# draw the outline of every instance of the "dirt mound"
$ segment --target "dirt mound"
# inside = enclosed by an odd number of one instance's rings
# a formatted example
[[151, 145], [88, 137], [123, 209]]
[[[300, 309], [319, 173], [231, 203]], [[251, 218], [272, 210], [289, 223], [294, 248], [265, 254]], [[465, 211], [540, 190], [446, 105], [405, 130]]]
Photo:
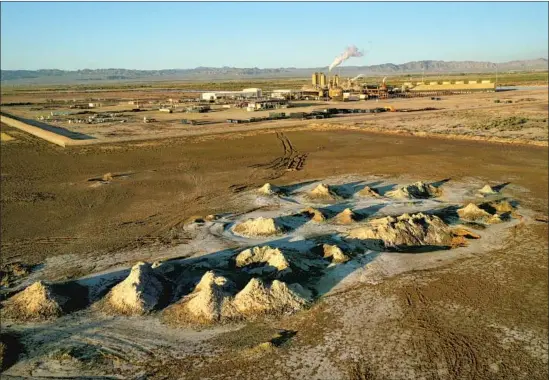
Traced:
[[351, 209], [347, 208], [341, 212], [334, 217], [334, 222], [338, 224], [352, 224], [350, 223], [356, 222], [357, 218], [355, 213], [351, 210]]
[[386, 195], [389, 197], [403, 199], [403, 198], [420, 199], [430, 198], [440, 196], [442, 193], [442, 191], [436, 187], [432, 185], [424, 183], [420, 181], [413, 184], [399, 188], [399, 189], [387, 192]]
[[178, 322], [207, 323], [222, 322], [227, 320], [244, 319], [263, 314], [293, 312], [299, 310], [309, 302], [307, 292], [298, 284], [289, 285], [276, 279], [269, 285], [262, 280], [254, 278], [239, 292], [233, 297], [231, 296], [232, 284], [224, 277], [216, 275], [212, 270], [204, 274], [204, 275], [191, 294], [187, 295], [177, 304], [166, 310], [166, 318], [170, 321]]
[[4, 312], [6, 316], [20, 320], [43, 320], [57, 317], [65, 313], [65, 307], [69, 300], [69, 298], [55, 292], [52, 286], [41, 281], [37, 281], [19, 293], [15, 295], [7, 301]]
[[289, 285], [281, 281], [275, 280], [269, 285], [260, 279], [252, 278], [248, 283], [232, 300], [232, 305], [237, 316], [242, 316], [247, 317], [262, 314], [276, 314], [288, 312], [294, 312], [299, 310], [309, 302], [305, 297], [305, 292], [301, 286], [297, 284]]
[[102, 177], [102, 181], [108, 182], [106, 181], [112, 181], [114, 177], [112, 173], [109, 172], [109, 173], [104, 174]]
[[277, 225], [274, 219], [260, 217], [255, 219], [250, 219], [236, 225], [232, 228], [233, 232], [243, 236], [252, 237], [270, 236], [282, 233], [284, 230], [281, 226]]
[[460, 218], [466, 221], [481, 223], [492, 224], [501, 222], [501, 217], [497, 214], [493, 215], [482, 209], [473, 203], [469, 203], [468, 205], [464, 207], [457, 210], [457, 212]]
[[280, 193], [280, 188], [277, 187], [272, 185], [269, 183], [265, 183], [262, 187], [258, 189], [258, 191], [260, 194], [267, 195], [275, 195]]
[[319, 210], [312, 207], [308, 207], [301, 212], [301, 213], [311, 218], [311, 220], [315, 221], [316, 222], [322, 222], [326, 220], [326, 218], [324, 214]]
[[308, 193], [308, 197], [315, 199], [321, 199], [334, 200], [338, 198], [337, 194], [336, 193], [329, 185], [323, 184], [321, 183]]
[[361, 197], [372, 197], [376, 198], [380, 197], [380, 195], [378, 191], [367, 186], [366, 186], [356, 194]]
[[209, 214], [211, 215], [207, 215], [204, 219], [206, 221], [210, 221], [208, 222], [213, 221], [219, 219], [219, 216], [214, 214]]
[[492, 187], [487, 184], [484, 187], [479, 190], [478, 191], [479, 194], [483, 196], [493, 195], [499, 193], [492, 188]]
[[405, 214], [395, 217], [390, 216], [373, 220], [366, 226], [350, 230], [349, 237], [363, 240], [367, 245], [373, 249], [385, 249], [383, 248], [399, 249], [430, 246], [439, 247], [451, 247], [452, 234], [449, 228], [441, 219], [436, 216], [426, 215], [422, 213], [418, 213], [413, 215]]
[[470, 239], [480, 239], [480, 235], [474, 233], [464, 228], [458, 227], [459, 228], [455, 228], [452, 230], [452, 234], [455, 236], [461, 236]]
[[516, 210], [514, 206], [510, 202], [506, 200], [502, 200], [498, 201], [495, 201], [482, 204], [478, 207], [492, 214], [507, 214], [516, 215]]
[[274, 249], [268, 246], [262, 247], [254, 247], [251, 249], [247, 249], [239, 253], [236, 257], [236, 266], [240, 268], [248, 267], [252, 267], [249, 271], [249, 273], [255, 273], [259, 274], [270, 273], [277, 273], [277, 275], [283, 275], [291, 272], [290, 264], [280, 249]]
[[336, 245], [323, 244], [322, 249], [323, 253], [323, 257], [331, 260], [332, 263], [342, 263], [346, 262], [350, 260], [350, 257], [347, 255]]
[[210, 323], [220, 321], [229, 301], [230, 301], [230, 291], [232, 287], [232, 283], [226, 278], [218, 275], [213, 271], [209, 271], [204, 274], [199, 282], [191, 293], [181, 299], [182, 300], [165, 311], [165, 316], [167, 320], [175, 322]]
[[454, 228], [452, 231], [452, 236], [453, 234], [451, 245], [452, 248], [464, 247], [468, 246], [468, 239], [478, 239], [481, 237], [480, 236], [464, 228], [458, 227], [459, 228]]
[[132, 268], [130, 273], [127, 278], [117, 285], [106, 295], [104, 308], [108, 311], [127, 315], [136, 314], [143, 314], [152, 311], [159, 303], [165, 291], [164, 279], [158, 274], [157, 274], [149, 263], [139, 262]]

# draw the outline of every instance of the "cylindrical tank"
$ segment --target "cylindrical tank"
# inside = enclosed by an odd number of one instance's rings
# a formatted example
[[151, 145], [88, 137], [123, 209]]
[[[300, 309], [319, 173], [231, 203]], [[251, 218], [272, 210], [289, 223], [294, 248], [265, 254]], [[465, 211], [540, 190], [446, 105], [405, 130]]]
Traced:
[[317, 86], [318, 84], [318, 75], [320, 75], [316, 72], [312, 74], [312, 84], [313, 86]]

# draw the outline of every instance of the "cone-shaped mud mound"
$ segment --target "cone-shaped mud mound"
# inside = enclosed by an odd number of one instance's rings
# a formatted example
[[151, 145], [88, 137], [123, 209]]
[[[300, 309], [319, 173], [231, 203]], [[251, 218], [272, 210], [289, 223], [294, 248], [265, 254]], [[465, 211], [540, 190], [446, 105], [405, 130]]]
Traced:
[[169, 322], [202, 323], [209, 323], [245, 319], [258, 315], [267, 314], [274, 314], [298, 311], [309, 302], [308, 293], [298, 284], [288, 285], [282, 281], [274, 280], [271, 284], [267, 284], [263, 280], [254, 278], [239, 292], [232, 298], [231, 291], [233, 285], [224, 277], [216, 275], [213, 271], [205, 273], [193, 292], [165, 311], [165, 317]]
[[469, 203], [468, 205], [462, 208], [457, 210], [457, 212], [460, 218], [466, 221], [491, 224], [500, 223], [501, 219], [497, 213], [493, 215], [482, 209], [473, 203]]
[[290, 264], [280, 249], [274, 249], [268, 246], [262, 247], [254, 247], [251, 249], [247, 249], [239, 253], [235, 259], [237, 267], [242, 268], [249, 267], [248, 273], [263, 274], [275, 273], [278, 275], [283, 275], [291, 272]]
[[308, 193], [308, 196], [313, 199], [332, 200], [334, 200], [338, 198], [338, 197], [334, 190], [332, 190], [330, 186], [325, 184], [320, 184], [317, 186], [312, 190]]
[[366, 186], [356, 194], [361, 197], [371, 197], [376, 198], [380, 197], [380, 195], [378, 191], [367, 186]]
[[498, 192], [493, 189], [492, 187], [487, 184], [482, 188], [479, 190], [478, 191], [479, 194], [485, 196], [497, 194]]
[[309, 302], [305, 296], [305, 292], [301, 286], [297, 284], [289, 285], [281, 281], [275, 280], [269, 285], [260, 279], [252, 278], [249, 282], [234, 298], [232, 302], [234, 311], [237, 316], [242, 316], [247, 317], [262, 314], [275, 314], [298, 311]]
[[6, 304], [4, 312], [6, 316], [14, 319], [25, 320], [43, 320], [57, 317], [65, 313], [65, 307], [69, 300], [69, 298], [56, 293], [52, 286], [41, 281], [38, 281], [28, 287], [8, 300]]
[[126, 279], [111, 289], [105, 299], [104, 307], [106, 311], [128, 315], [135, 314], [143, 314], [152, 311], [159, 303], [163, 295], [166, 290], [164, 285], [165, 281], [160, 275], [156, 273], [149, 263], [140, 262], [135, 265]]
[[449, 227], [438, 217], [419, 213], [410, 215], [406, 214], [396, 217], [390, 216], [373, 220], [366, 226], [350, 230], [349, 237], [362, 240], [372, 249], [383, 249], [388, 248], [398, 250], [430, 246], [434, 248], [442, 249], [451, 246], [452, 240], [452, 234]]
[[280, 192], [280, 188], [277, 187], [272, 185], [269, 183], [265, 183], [262, 187], [258, 189], [258, 193], [262, 194], [263, 195], [272, 195], [279, 194]]
[[332, 263], [343, 263], [349, 261], [351, 258], [347, 255], [336, 245], [323, 244], [322, 248], [323, 252], [323, 257], [331, 260]]
[[326, 220], [326, 218], [324, 214], [319, 210], [312, 207], [308, 207], [302, 211], [302, 215], [303, 214], [311, 218], [312, 221], [318, 222], [322, 222]]
[[352, 224], [350, 223], [356, 222], [357, 218], [355, 213], [351, 210], [351, 209], [347, 208], [341, 212], [334, 217], [334, 222], [338, 224]]
[[171, 322], [198, 323], [209, 323], [219, 321], [224, 313], [223, 309], [227, 307], [226, 304], [229, 300], [232, 284], [227, 278], [217, 275], [214, 271], [209, 271], [204, 274], [192, 293], [184, 297], [181, 301], [167, 309], [164, 313], [167, 320]]
[[387, 192], [386, 195], [389, 197], [400, 199], [404, 199], [408, 198], [413, 199], [423, 199], [435, 197], [439, 196], [442, 194], [441, 190], [432, 185], [424, 183], [420, 181], [411, 185], [405, 186], [400, 188], [396, 190]]
[[261, 217], [254, 219], [250, 219], [241, 223], [235, 225], [232, 229], [234, 233], [244, 236], [250, 237], [273, 236], [284, 232], [284, 229], [280, 226], [276, 224], [275, 220], [271, 218], [266, 218]]

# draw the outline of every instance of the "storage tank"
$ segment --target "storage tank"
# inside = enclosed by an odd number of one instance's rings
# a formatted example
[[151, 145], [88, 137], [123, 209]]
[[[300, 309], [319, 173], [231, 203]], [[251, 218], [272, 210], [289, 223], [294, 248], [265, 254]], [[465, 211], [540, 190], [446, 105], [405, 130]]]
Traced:
[[326, 87], [327, 83], [326, 82], [326, 75], [324, 73], [320, 73], [320, 78], [319, 83], [321, 87]]
[[312, 86], [317, 86], [319, 83], [318, 78], [319, 74], [316, 72], [312, 74]]

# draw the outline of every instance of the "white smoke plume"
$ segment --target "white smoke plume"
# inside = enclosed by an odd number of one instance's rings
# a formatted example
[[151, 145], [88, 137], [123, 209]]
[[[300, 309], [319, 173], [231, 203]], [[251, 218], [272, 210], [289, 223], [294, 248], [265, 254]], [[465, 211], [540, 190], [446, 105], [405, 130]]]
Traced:
[[355, 77], [351, 79], [351, 81], [355, 81], [360, 78], [365, 76], [363, 75], [365, 74], [360, 74]]
[[356, 46], [352, 45], [352, 46], [346, 48], [344, 52], [339, 56], [335, 58], [333, 62], [330, 65], [328, 71], [330, 71], [334, 68], [338, 66], [342, 63], [348, 59], [352, 57], [361, 57], [365, 54], [363, 52], [358, 50]]

